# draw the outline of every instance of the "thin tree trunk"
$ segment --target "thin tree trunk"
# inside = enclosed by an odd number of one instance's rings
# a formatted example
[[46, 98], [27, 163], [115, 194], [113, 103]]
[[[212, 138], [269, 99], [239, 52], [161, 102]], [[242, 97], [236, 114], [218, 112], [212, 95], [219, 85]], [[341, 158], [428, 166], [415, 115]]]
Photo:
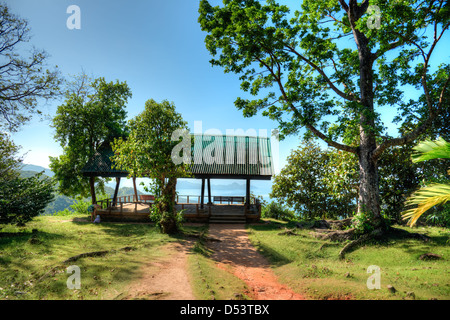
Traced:
[[136, 184], [136, 177], [133, 177], [132, 180], [133, 180], [134, 196], [134, 200], [136, 203], [139, 199], [138, 198], [138, 194]]
[[95, 177], [91, 176], [93, 177], [90, 177], [90, 188], [91, 194], [92, 204], [96, 204], [97, 200], [96, 202], [95, 185]]
[[167, 183], [162, 189], [161, 199], [160, 206], [161, 219], [160, 223], [161, 227], [163, 233], [168, 234], [174, 234], [179, 231], [177, 223], [176, 214], [175, 202], [176, 194], [176, 186], [177, 178], [169, 178]]

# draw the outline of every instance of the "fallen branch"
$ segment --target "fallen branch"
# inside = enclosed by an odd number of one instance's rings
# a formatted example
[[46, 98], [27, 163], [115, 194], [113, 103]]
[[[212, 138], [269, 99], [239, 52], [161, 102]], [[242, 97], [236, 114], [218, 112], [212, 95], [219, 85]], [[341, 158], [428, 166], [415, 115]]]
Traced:
[[45, 277], [46, 277], [51, 274], [54, 274], [59, 268], [63, 267], [66, 263], [73, 262], [85, 257], [94, 257], [103, 256], [109, 253], [114, 253], [120, 251], [130, 251], [138, 249], [134, 247], [124, 247], [119, 249], [113, 250], [109, 250], [99, 251], [84, 253], [71, 257], [62, 262], [62, 264], [54, 267], [52, 268], [39, 278], [35, 281], [38, 282], [42, 281]]
[[205, 236], [203, 233], [199, 234], [192, 233], [190, 234], [185, 234], [186, 238], [187, 237], [199, 239], [205, 241], [217, 242], [221, 242], [222, 240], [220, 239], [208, 236]]
[[300, 235], [294, 232], [295, 229], [291, 229], [285, 228], [285, 230], [277, 234], [280, 235], [296, 236], [298, 236]]
[[114, 253], [120, 251], [127, 251], [136, 250], [136, 248], [132, 247], [125, 247], [115, 250], [110, 250], [98, 251], [83, 253], [69, 258], [64, 261], [63, 260], [63, 264], [76, 261], [80, 259], [80, 258], [91, 257], [96, 257], [103, 256], [109, 253]]

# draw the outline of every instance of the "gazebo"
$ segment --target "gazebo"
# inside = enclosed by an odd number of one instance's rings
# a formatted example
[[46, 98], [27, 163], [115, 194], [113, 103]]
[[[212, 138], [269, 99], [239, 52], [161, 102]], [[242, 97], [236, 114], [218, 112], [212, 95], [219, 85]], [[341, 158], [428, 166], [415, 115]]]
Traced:
[[211, 179], [242, 179], [246, 181], [246, 189], [245, 202], [248, 206], [250, 199], [251, 180], [270, 180], [273, 174], [273, 162], [271, 150], [270, 139], [266, 137], [236, 136], [194, 134], [194, 143], [191, 154], [192, 162], [190, 169], [194, 178], [202, 180], [201, 195], [201, 208], [204, 206], [205, 181], [207, 182], [208, 200], [208, 204], [211, 204]]
[[[208, 210], [206, 216], [211, 216], [211, 206], [216, 202], [232, 204], [236, 202], [242, 202], [247, 213], [251, 206], [251, 180], [270, 180], [273, 174], [273, 159], [269, 137], [192, 134], [191, 157], [190, 171], [193, 178], [202, 180], [200, 201], [196, 205], [196, 214], [205, 212], [205, 187], [207, 188]], [[114, 169], [111, 159], [113, 153], [110, 147], [103, 147], [98, 150], [85, 166], [82, 171], [83, 175], [90, 177], [91, 185], [91, 191], [94, 195], [94, 180], [96, 176], [116, 178], [116, 186], [113, 199], [108, 199], [106, 205], [111, 215], [114, 209], [120, 203], [120, 211], [123, 215], [123, 203], [134, 203], [134, 212], [127, 214], [130, 216], [139, 212], [137, 204], [147, 201], [142, 196], [138, 196], [135, 181], [136, 177], [133, 177], [133, 182], [135, 194], [132, 201], [129, 195], [127, 202], [117, 197], [121, 178], [129, 176], [127, 171]], [[218, 195], [212, 198], [211, 191], [211, 179], [233, 179], [246, 181], [246, 189], [245, 196], [222, 196]]]

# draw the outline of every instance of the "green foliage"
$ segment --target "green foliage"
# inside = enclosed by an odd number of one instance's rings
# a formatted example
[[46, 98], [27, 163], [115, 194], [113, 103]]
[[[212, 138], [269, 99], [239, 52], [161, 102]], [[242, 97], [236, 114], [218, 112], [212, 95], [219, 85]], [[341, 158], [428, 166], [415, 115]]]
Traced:
[[43, 173], [39, 173], [33, 176], [25, 178], [21, 178], [19, 169], [21, 164], [21, 159], [15, 157], [19, 148], [5, 135], [1, 133], [0, 138], [0, 169], [1, 174], [0, 177], [0, 224], [12, 224], [23, 225], [42, 213], [47, 205], [53, 200], [54, 184], [53, 180], [46, 178], [42, 178]]
[[415, 165], [411, 161], [412, 144], [402, 146], [394, 147], [384, 152], [378, 162], [380, 178], [380, 195], [382, 203], [381, 208], [385, 215], [390, 219], [400, 223], [401, 221], [401, 213], [403, 209], [403, 204], [409, 194], [418, 187], [424, 177], [431, 175], [435, 168], [431, 168]]
[[271, 218], [279, 220], [287, 221], [294, 220], [295, 218], [295, 213], [291, 210], [284, 206], [274, 201], [273, 201], [268, 204], [262, 207], [261, 217], [266, 218]]
[[275, 178], [272, 187], [271, 197], [275, 198], [282, 204], [286, 204], [294, 209], [300, 218], [306, 219], [321, 218], [334, 218], [350, 216], [355, 209], [355, 202], [357, 194], [356, 187], [357, 183], [356, 162], [351, 155], [336, 151], [323, 151], [320, 146], [311, 141], [305, 141], [304, 145], [293, 151], [287, 160], [287, 164]]
[[179, 129], [186, 129], [186, 123], [175, 109], [175, 105], [165, 100], [159, 103], [152, 99], [146, 101], [144, 111], [129, 121], [130, 135], [126, 138], [117, 138], [112, 145], [114, 153], [113, 160], [118, 168], [127, 170], [131, 176], [145, 176], [154, 180], [149, 188], [156, 196], [155, 204], [152, 208], [152, 215], [158, 220], [163, 233], [176, 233], [179, 229], [177, 225], [177, 216], [175, 208], [176, 183], [178, 178], [188, 176], [187, 166], [183, 164], [175, 164], [172, 160], [172, 151], [179, 141], [172, 141], [172, 134]]
[[418, 144], [413, 148], [415, 152], [412, 156], [412, 161], [416, 163], [418, 162], [430, 160], [438, 158], [450, 158], [450, 143], [446, 142], [441, 136], [440, 138], [434, 141], [428, 140], [422, 142]]
[[[421, 80], [423, 63], [416, 58], [432, 46], [423, 31], [436, 25], [438, 31], [445, 31], [448, 27], [448, 18], [442, 19], [442, 1], [429, 2], [405, 1], [392, 5], [392, 1], [371, 1], [370, 5], [377, 5], [383, 14], [380, 29], [370, 28], [367, 22], [373, 16], [363, 5], [355, 3], [349, 4], [356, 13], [348, 14], [338, 1], [306, 0], [296, 3], [292, 7], [272, 1], [259, 1], [227, 0], [220, 6], [213, 6], [206, 0], [201, 0], [199, 7], [199, 22], [203, 31], [207, 32], [205, 39], [206, 47], [213, 57], [211, 65], [222, 67], [225, 73], [235, 73], [240, 75], [241, 89], [254, 96], [254, 100], [238, 98], [235, 102], [236, 107], [242, 110], [245, 116], [252, 116], [259, 112], [279, 122], [282, 136], [298, 132], [301, 126], [318, 124], [332, 136], [344, 138], [351, 131], [359, 130], [359, 116], [364, 113], [375, 120], [369, 129], [373, 135], [384, 131], [379, 114], [367, 107], [360, 97], [363, 90], [359, 75], [365, 66], [372, 76], [376, 92], [373, 98], [373, 105], [391, 107], [398, 103], [404, 121], [424, 106], [424, 95], [415, 101], [404, 99], [400, 85], [407, 84], [418, 88], [422, 86]], [[429, 88], [433, 90], [436, 98], [444, 86], [446, 77], [448, 78], [449, 64], [444, 64], [430, 79]], [[360, 60], [362, 51], [366, 49], [372, 54], [373, 62]], [[359, 42], [357, 46], [342, 45], [341, 38], [347, 38]], [[338, 119], [331, 125], [327, 117], [331, 115]], [[393, 49], [397, 49], [397, 54], [393, 55]], [[349, 15], [353, 20], [350, 24]]]
[[[58, 189], [59, 193], [74, 197], [78, 195], [85, 197], [90, 193], [89, 178], [83, 176], [81, 170], [100, 146], [107, 148], [113, 139], [127, 134], [125, 119], [127, 114], [125, 108], [127, 101], [131, 96], [131, 92], [126, 82], [108, 82], [103, 78], [99, 78], [92, 81], [82, 74], [72, 83], [67, 87], [65, 103], [58, 107], [57, 114], [53, 119], [52, 125], [55, 130], [55, 140], [59, 142], [64, 151], [60, 157], [50, 157], [50, 167], [55, 174], [55, 178], [59, 182]], [[96, 178], [98, 191], [104, 192], [104, 186], [105, 180], [101, 178]]]
[[[5, 130], [16, 131], [35, 114], [41, 115], [42, 111], [38, 107], [42, 105], [41, 100], [47, 100], [56, 98], [60, 95], [59, 88], [61, 81], [58, 69], [52, 70], [45, 69], [48, 57], [46, 52], [27, 45], [31, 37], [30, 29], [27, 21], [10, 12], [9, 7], [4, 3], [0, 3], [0, 58], [1, 62], [0, 67], [0, 98], [1, 102], [0, 107], [0, 131]], [[29, 56], [25, 57], [20, 55], [29, 51]]]
[[[450, 64], [446, 61], [439, 65], [432, 65], [439, 42], [444, 42], [450, 23], [446, 1], [387, 0], [355, 1], [304, 0], [293, 3], [292, 8], [272, 0], [224, 0], [222, 6], [213, 6], [206, 0], [200, 0], [198, 22], [205, 33], [205, 45], [212, 56], [211, 65], [223, 68], [224, 72], [239, 74], [242, 90], [249, 94], [244, 98], [238, 97], [234, 104], [247, 118], [259, 113], [278, 122], [281, 138], [291, 134], [298, 134], [303, 127], [307, 128], [306, 137], [313, 135], [334, 148], [358, 155], [360, 176], [359, 189], [364, 191], [359, 195], [358, 210], [371, 210], [381, 222], [381, 209], [377, 161], [391, 147], [407, 144], [429, 130], [433, 122], [439, 122], [448, 111]], [[307, 197], [308, 192], [290, 187], [273, 191], [282, 199], [285, 194], [296, 195], [298, 200], [286, 199], [294, 205], [298, 202], [296, 210], [312, 216], [342, 211], [344, 216], [352, 212], [339, 206], [337, 192], [327, 197], [328, 190], [340, 184], [336, 181], [325, 183], [322, 178], [315, 179], [314, 175], [325, 176], [320, 173], [309, 174], [299, 166], [296, 174], [292, 165], [292, 170], [281, 175], [277, 180], [288, 182], [283, 175], [291, 175], [295, 181], [306, 180], [314, 192]], [[393, 120], [401, 125], [408, 124], [408, 129], [402, 132], [399, 139], [391, 137], [381, 118], [382, 111], [396, 109], [398, 116]], [[380, 24], [375, 28], [369, 22], [375, 18], [368, 5], [376, 5], [382, 13]], [[406, 96], [408, 88], [415, 88], [418, 94], [414, 97]], [[323, 181], [314, 188], [311, 181]], [[339, 202], [345, 204], [345, 192]], [[325, 208], [320, 208], [320, 202], [326, 203]]]
[[16, 158], [16, 154], [19, 152], [19, 147], [15, 145], [11, 139], [5, 134], [0, 132], [0, 180], [8, 180], [18, 176], [21, 163], [21, 159]]
[[41, 174], [37, 174], [36, 176], [25, 178], [21, 178], [17, 177], [9, 180], [1, 181], [0, 190], [0, 224], [12, 224], [23, 225], [31, 220], [35, 217], [44, 212], [45, 208], [49, 202], [53, 201], [54, 182], [49, 179], [40, 179]]
[[[440, 205], [445, 205], [450, 199], [450, 183], [434, 183], [422, 188], [417, 191], [407, 199], [406, 204], [408, 206], [415, 206], [414, 208], [406, 210], [403, 214], [403, 219], [409, 219], [409, 225], [414, 226], [417, 221], [425, 212], [434, 207]], [[420, 143], [416, 146], [414, 148], [416, 152], [413, 156], [413, 162], [419, 162], [436, 159], [437, 158], [450, 158], [450, 143], [441, 138], [433, 142], [428, 140]], [[448, 205], [446, 211], [448, 214]]]
[[91, 205], [91, 202], [92, 201], [79, 199], [75, 201], [70, 207], [74, 212], [76, 214], [87, 214], [88, 211], [87, 210], [90, 205]]

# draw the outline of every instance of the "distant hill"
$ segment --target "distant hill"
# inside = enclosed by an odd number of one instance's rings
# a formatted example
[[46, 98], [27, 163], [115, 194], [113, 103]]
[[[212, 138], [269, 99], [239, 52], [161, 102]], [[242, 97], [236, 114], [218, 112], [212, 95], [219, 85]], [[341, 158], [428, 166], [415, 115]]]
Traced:
[[[46, 208], [44, 214], [47, 215], [52, 215], [58, 212], [70, 207], [76, 200], [76, 199], [59, 194], [55, 194], [55, 198]], [[25, 178], [30, 177], [44, 171], [43, 178], [48, 177], [53, 177], [54, 173], [49, 169], [40, 166], [29, 164], [25, 164], [21, 170], [21, 177]], [[123, 187], [119, 189], [118, 196], [134, 195], [134, 189], [129, 187]], [[105, 186], [105, 193], [111, 197], [113, 197], [114, 193], [114, 189], [108, 186]], [[138, 195], [143, 193], [138, 190]]]
[[[227, 184], [222, 181], [217, 181], [213, 179], [211, 183], [213, 195], [230, 195], [245, 194], [245, 182], [237, 180], [229, 181]], [[197, 179], [179, 179], [177, 182], [177, 191], [182, 195], [196, 195], [200, 194], [201, 186], [201, 180]], [[45, 214], [53, 214], [67, 208], [75, 202], [75, 199], [62, 195], [56, 194], [53, 202], [48, 205], [45, 211]], [[50, 169], [31, 164], [24, 164], [21, 171], [21, 176], [28, 177], [40, 172], [44, 171], [44, 175], [53, 178], [54, 174]], [[262, 181], [252, 181], [251, 191], [258, 195], [263, 195], [267, 200], [271, 187], [270, 182]], [[133, 187], [124, 186], [119, 189], [118, 196], [134, 195], [134, 191]], [[113, 198], [115, 182], [110, 182], [105, 187], [106, 194]], [[138, 194], [142, 194], [144, 193], [138, 189]]]
[[50, 169], [35, 165], [31, 164], [24, 164], [22, 168], [21, 167], [21, 171], [25, 171], [40, 172], [44, 171], [44, 174], [48, 176], [49, 177], [53, 177], [54, 175], [54, 174]]

